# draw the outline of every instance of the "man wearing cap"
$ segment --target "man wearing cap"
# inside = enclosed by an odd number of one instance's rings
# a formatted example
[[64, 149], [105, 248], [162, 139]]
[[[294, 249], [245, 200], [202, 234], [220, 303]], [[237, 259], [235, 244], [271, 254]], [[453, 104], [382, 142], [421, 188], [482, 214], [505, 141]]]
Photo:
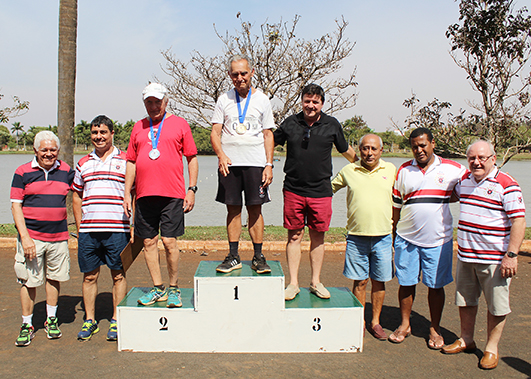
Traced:
[[18, 282], [21, 284], [20, 297], [22, 308], [22, 324], [19, 335], [15, 343], [16, 346], [28, 346], [34, 335], [33, 316], [36, 288], [45, 283], [47, 318], [44, 325], [48, 339], [56, 339], [61, 337], [57, 315], [57, 311], [60, 288], [60, 283], [69, 280], [70, 259], [68, 247], [68, 238], [66, 198], [74, 177], [74, 171], [64, 162], [57, 159], [60, 147], [60, 140], [52, 131], [42, 131], [36, 134], [34, 141], [35, 156], [32, 161], [17, 168], [13, 177], [10, 196], [13, 217], [18, 234], [14, 267]]
[[330, 293], [320, 281], [320, 275], [325, 253], [324, 242], [325, 232], [329, 229], [332, 213], [332, 188], [330, 182], [332, 171], [332, 161], [331, 154], [333, 146], [350, 162], [355, 161], [356, 155], [353, 149], [346, 141], [341, 124], [337, 120], [321, 111], [325, 100], [325, 94], [323, 88], [315, 84], [309, 84], [301, 91], [302, 112], [287, 118], [274, 133], [275, 143], [279, 145], [287, 144], [287, 155], [284, 168], [285, 175], [284, 184], [284, 226], [288, 231], [288, 239], [286, 250], [290, 279], [290, 283], [285, 290], [285, 300], [293, 300], [299, 292], [298, 274], [301, 257], [301, 245], [305, 226], [308, 226], [310, 239], [310, 256], [311, 274], [310, 291], [320, 298], [330, 298]]
[[217, 268], [218, 272], [227, 273], [242, 267], [238, 251], [238, 247], [242, 225], [241, 215], [242, 207], [242, 190], [245, 194], [245, 202], [248, 214], [248, 230], [255, 249], [251, 267], [259, 274], [272, 272], [262, 253], [264, 222], [261, 210], [263, 204], [270, 201], [268, 187], [273, 178], [272, 168], [274, 144], [272, 129], [275, 125], [270, 101], [266, 95], [252, 86], [251, 81], [254, 71], [250, 60], [247, 56], [235, 55], [228, 60], [228, 72], [235, 87], [221, 96], [217, 102], [212, 120], [211, 142], [219, 161], [217, 201], [227, 205], [227, 230], [229, 245], [229, 253], [225, 259]]
[[512, 177], [500, 171], [496, 166], [496, 153], [491, 143], [480, 140], [470, 145], [467, 151], [469, 170], [457, 185], [455, 191], [460, 199], [460, 216], [458, 228], [458, 258], [456, 274], [456, 304], [459, 308], [461, 324], [461, 336], [453, 344], [443, 347], [442, 352], [446, 354], [475, 351], [474, 333], [479, 297], [483, 291], [487, 305], [487, 341], [479, 367], [483, 369], [493, 369], [497, 367], [499, 358], [498, 347], [507, 316], [511, 311], [509, 304], [509, 289], [512, 277], [516, 276], [518, 265], [517, 256], [523, 240], [526, 226], [525, 215], [525, 207], [520, 187]]
[[72, 187], [73, 193], [73, 209], [78, 235], [78, 263], [83, 276], [82, 290], [85, 313], [85, 320], [77, 339], [86, 341], [99, 331], [98, 323], [95, 317], [95, 304], [98, 291], [98, 280], [100, 273], [100, 266], [105, 265], [109, 267], [113, 283], [112, 291], [113, 297], [113, 313], [107, 335], [107, 341], [117, 341], [117, 312], [116, 307], [126, 295], [127, 287], [120, 254], [129, 242], [130, 222], [123, 208], [126, 164], [125, 153], [113, 145], [113, 120], [101, 114], [91, 121], [91, 140], [94, 146], [94, 151], [79, 160], [76, 166], [74, 181]]
[[343, 187], [347, 187], [347, 229], [348, 233], [343, 274], [348, 278], [354, 280], [353, 293], [365, 308], [366, 296], [366, 289], [370, 278], [371, 286], [372, 320], [367, 326], [367, 330], [376, 338], [380, 340], [386, 340], [387, 336], [380, 323], [380, 318], [385, 296], [385, 283], [393, 278], [392, 247], [392, 192], [396, 168], [392, 163], [384, 161], [381, 157], [383, 150], [382, 139], [374, 134], [366, 134], [359, 141], [360, 162], [345, 165], [332, 181], [332, 188], [335, 193]]
[[[136, 237], [143, 239], [146, 263], [152, 279], [154, 287], [137, 301], [142, 305], [150, 305], [159, 301], [166, 301], [169, 308], [183, 306], [178, 285], [178, 271], [179, 251], [176, 238], [184, 234], [184, 214], [192, 210], [194, 206], [198, 171], [197, 150], [188, 123], [182, 118], [166, 113], [168, 101], [167, 89], [162, 84], [150, 83], [143, 91], [143, 100], [148, 116], [134, 124], [126, 156], [127, 162], [124, 201], [125, 211], [129, 217], [132, 211], [131, 190], [135, 184], [136, 202], [134, 221], [134, 233]], [[158, 240], [159, 228], [166, 254], [169, 279], [169, 289], [165, 288], [160, 269], [158, 249]], [[183, 155], [187, 158], [189, 186], [186, 190], [183, 170]]]

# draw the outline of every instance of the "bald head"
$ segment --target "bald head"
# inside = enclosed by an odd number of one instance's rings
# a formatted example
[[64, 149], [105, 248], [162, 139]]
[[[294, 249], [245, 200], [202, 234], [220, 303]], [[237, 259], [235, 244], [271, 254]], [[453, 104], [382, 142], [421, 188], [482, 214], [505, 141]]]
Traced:
[[380, 137], [374, 134], [366, 134], [360, 139], [359, 144], [359, 149], [361, 161], [361, 165], [370, 171], [376, 168], [379, 164], [380, 158], [383, 151], [383, 145], [382, 141]]
[[467, 150], [467, 160], [469, 165], [469, 169], [477, 182], [483, 180], [494, 169], [496, 161], [496, 155], [492, 144], [487, 141], [479, 140], [470, 145]]

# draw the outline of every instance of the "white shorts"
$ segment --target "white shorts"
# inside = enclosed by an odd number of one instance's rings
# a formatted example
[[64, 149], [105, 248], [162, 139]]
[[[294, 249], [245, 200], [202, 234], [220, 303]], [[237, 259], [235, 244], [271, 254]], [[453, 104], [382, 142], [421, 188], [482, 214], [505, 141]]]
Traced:
[[41, 286], [45, 282], [45, 278], [51, 280], [63, 282], [69, 280], [70, 260], [68, 245], [68, 241], [48, 242], [33, 239], [36, 250], [36, 258], [30, 261], [26, 260], [20, 238], [18, 238], [15, 259], [15, 263], [14, 267], [18, 282], [30, 288]]

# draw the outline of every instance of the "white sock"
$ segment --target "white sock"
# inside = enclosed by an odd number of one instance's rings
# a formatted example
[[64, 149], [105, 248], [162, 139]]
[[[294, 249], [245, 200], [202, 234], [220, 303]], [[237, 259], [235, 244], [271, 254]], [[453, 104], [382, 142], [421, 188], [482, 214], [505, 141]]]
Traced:
[[56, 314], [58, 306], [53, 306], [46, 304], [47, 314], [48, 317], [56, 317]]
[[22, 323], [29, 324], [27, 325], [32, 326], [32, 320], [33, 314], [26, 316], [22, 315]]

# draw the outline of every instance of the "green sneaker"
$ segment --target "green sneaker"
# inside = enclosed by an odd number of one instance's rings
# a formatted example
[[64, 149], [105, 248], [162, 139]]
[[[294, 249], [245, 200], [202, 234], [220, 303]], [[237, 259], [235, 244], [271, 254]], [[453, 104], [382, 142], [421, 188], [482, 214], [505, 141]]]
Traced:
[[182, 307], [181, 293], [179, 288], [177, 287], [169, 287], [168, 292], [167, 307], [170, 308]]
[[34, 330], [34, 326], [23, 323], [21, 327], [19, 335], [15, 342], [15, 345], [20, 347], [27, 346], [30, 344], [35, 334]]
[[168, 293], [167, 289], [161, 290], [157, 287], [153, 287], [150, 291], [146, 293], [138, 299], [138, 303], [145, 306], [154, 304], [156, 302], [166, 301], [168, 298]]
[[44, 324], [48, 339], [57, 339], [61, 337], [63, 335], [58, 327], [58, 321], [57, 317], [48, 317]]
[[93, 335], [97, 333], [99, 330], [97, 322], [94, 321], [90, 319], [89, 319], [84, 322], [81, 330], [78, 334], [77, 338], [80, 340], [86, 341], [90, 339]]
[[108, 332], [107, 335], [107, 341], [117, 341], [117, 322], [115, 319], [111, 319]]

